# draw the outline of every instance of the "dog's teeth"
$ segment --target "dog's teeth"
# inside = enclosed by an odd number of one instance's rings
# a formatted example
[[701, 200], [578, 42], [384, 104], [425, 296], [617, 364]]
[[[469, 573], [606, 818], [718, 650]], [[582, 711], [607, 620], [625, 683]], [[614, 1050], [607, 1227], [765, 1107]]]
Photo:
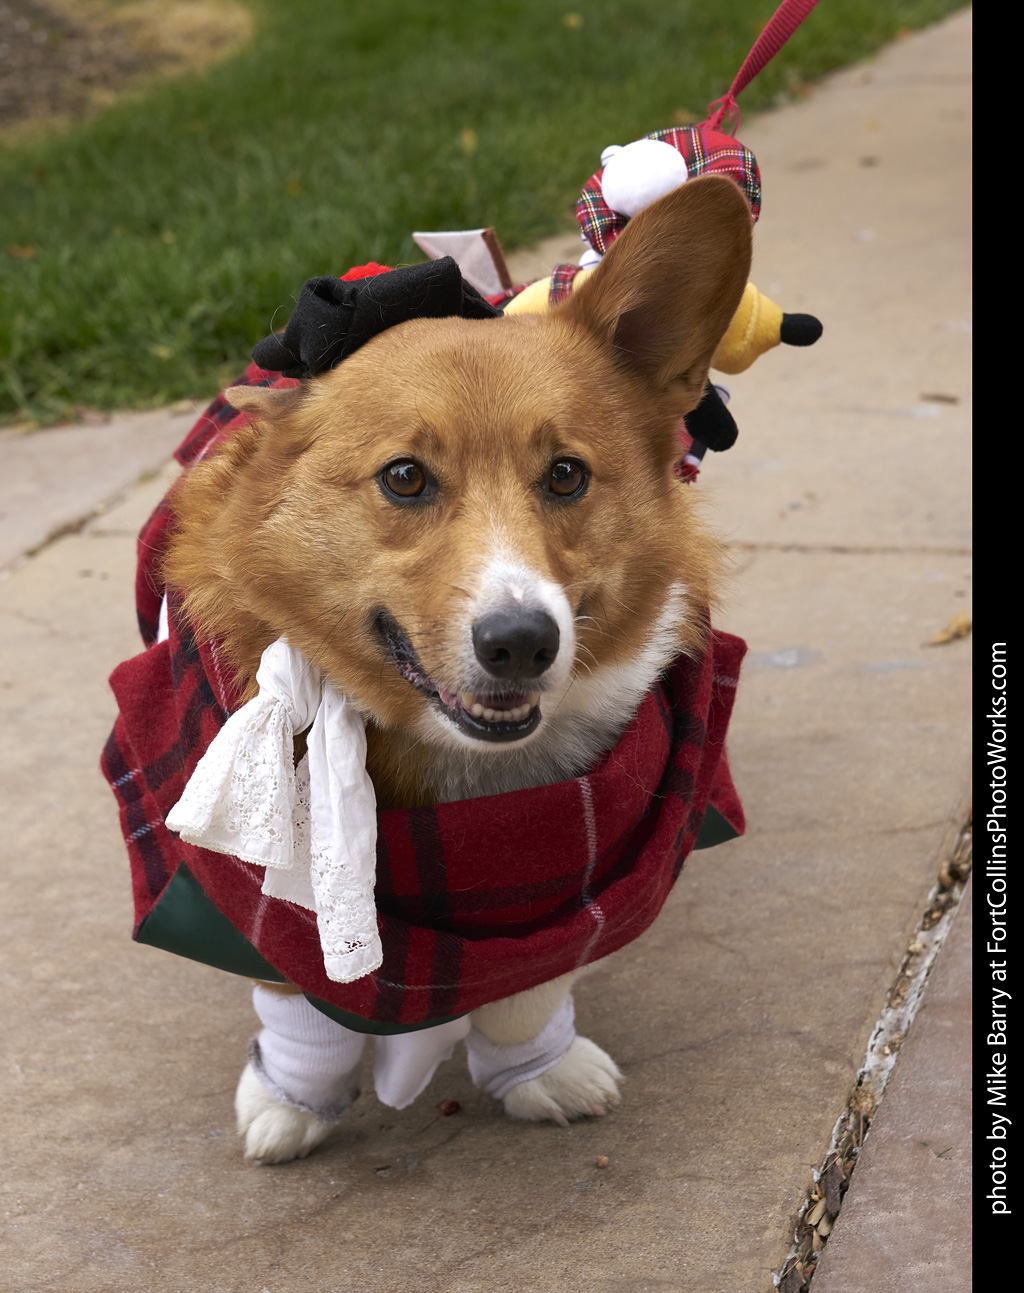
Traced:
[[504, 710], [486, 706], [476, 698], [477, 693], [465, 692], [459, 694], [459, 700], [465, 712], [476, 718], [481, 718], [488, 722], [519, 722], [527, 718], [539, 699], [541, 693], [529, 693], [526, 699], [526, 703]]

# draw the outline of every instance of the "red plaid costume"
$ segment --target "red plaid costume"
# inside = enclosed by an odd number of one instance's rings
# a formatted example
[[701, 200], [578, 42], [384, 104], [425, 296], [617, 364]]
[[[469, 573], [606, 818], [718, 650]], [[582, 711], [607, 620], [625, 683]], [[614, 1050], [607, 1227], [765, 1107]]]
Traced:
[[[378, 971], [346, 986], [326, 979], [314, 913], [261, 893], [263, 868], [183, 843], [164, 823], [209, 742], [241, 700], [219, 663], [215, 644], [196, 637], [169, 589], [169, 639], [155, 642], [164, 589], [159, 571], [174, 513], [165, 498], [141, 532], [135, 600], [146, 651], [117, 667], [110, 680], [121, 711], [101, 760], [117, 799], [132, 869], [137, 938], [184, 867], [208, 899], [281, 978], [298, 985], [317, 1002], [368, 1022], [368, 1031], [397, 1031], [461, 1014], [603, 957], [634, 939], [654, 921], [698, 835], [709, 803], [726, 824], [725, 837], [743, 831], [743, 812], [731, 781], [723, 744], [745, 646], [739, 639], [713, 631], [707, 653], [696, 662], [680, 658], [650, 692], [620, 742], [584, 777], [537, 789], [379, 815], [376, 895], [385, 960]], [[248, 419], [218, 397], [175, 453], [186, 467]], [[240, 384], [289, 386], [295, 383], [250, 365]]]

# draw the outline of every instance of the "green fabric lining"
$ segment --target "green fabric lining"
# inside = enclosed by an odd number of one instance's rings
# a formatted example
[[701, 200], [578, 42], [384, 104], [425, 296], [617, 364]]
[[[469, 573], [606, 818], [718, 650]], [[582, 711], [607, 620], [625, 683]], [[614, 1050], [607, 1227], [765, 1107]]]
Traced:
[[708, 803], [694, 846], [694, 850], [709, 848], [739, 837], [739, 833], [729, 823], [712, 805]]
[[[180, 863], [177, 870], [150, 912], [142, 921], [135, 935], [137, 941], [234, 974], [269, 982], [286, 983], [287, 979], [268, 962], [213, 903], [184, 863]], [[304, 993], [308, 1000], [324, 1014], [353, 1031], [377, 1035], [392, 1035], [420, 1030], [455, 1019], [458, 1015], [441, 1017], [415, 1024], [391, 1024], [368, 1020], [339, 1008], [309, 993]]]
[[[135, 935], [136, 941], [168, 951], [230, 973], [268, 982], [284, 983], [289, 982], [241, 933], [210, 899], [184, 863], [180, 863], [176, 872], [147, 916], [142, 920]], [[324, 1014], [351, 1030], [376, 1035], [392, 1035], [419, 1030], [456, 1019], [458, 1015], [447, 1016], [412, 1025], [391, 1024], [368, 1020], [337, 1007], [309, 993], [304, 993], [308, 1000]], [[709, 848], [739, 835], [722, 816], [708, 804], [694, 848]]]

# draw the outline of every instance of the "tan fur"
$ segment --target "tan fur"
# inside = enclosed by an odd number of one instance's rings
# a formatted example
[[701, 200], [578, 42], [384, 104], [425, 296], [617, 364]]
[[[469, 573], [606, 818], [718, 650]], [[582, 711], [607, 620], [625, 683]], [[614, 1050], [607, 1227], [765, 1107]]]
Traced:
[[[576, 670], [592, 673], [636, 656], [673, 580], [684, 580], [692, 613], [679, 628], [679, 651], [700, 647], [702, 612], [713, 603], [720, 553], [697, 514], [694, 492], [674, 479], [675, 424], [700, 399], [712, 355], [740, 300], [750, 260], [750, 215], [738, 188], [725, 178], [701, 178], [660, 200], [634, 218], [590, 280], [549, 316], [411, 321], [384, 332], [333, 370], [289, 393], [242, 387], [227, 394], [236, 407], [254, 410], [254, 421], [190, 473], [175, 497], [180, 525], [167, 560], [167, 578], [186, 591], [188, 612], [203, 632], [217, 637], [249, 693], [263, 648], [284, 632], [368, 714], [369, 767], [382, 805], [410, 806], [431, 799], [436, 763], [446, 752], [416, 735], [427, 700], [398, 674], [373, 628], [374, 615], [384, 608], [402, 625], [430, 676], [455, 691], [465, 628], [459, 617], [473, 593], [480, 551], [509, 535], [532, 569], [564, 590], [577, 617]], [[376, 479], [385, 464], [407, 456], [424, 462], [441, 484], [440, 498], [428, 508], [400, 508], [383, 496]], [[551, 506], [538, 485], [559, 455], [583, 459], [593, 471], [587, 495], [571, 506]]]

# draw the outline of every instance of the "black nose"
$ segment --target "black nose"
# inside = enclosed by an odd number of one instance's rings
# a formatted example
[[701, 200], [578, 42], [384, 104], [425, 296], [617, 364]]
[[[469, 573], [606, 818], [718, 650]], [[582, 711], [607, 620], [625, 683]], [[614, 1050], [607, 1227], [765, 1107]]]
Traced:
[[536, 677], [546, 671], [556, 658], [560, 638], [558, 626], [549, 614], [540, 610], [500, 610], [483, 615], [473, 626], [472, 636], [475, 653], [479, 662], [490, 675], [502, 679], [515, 679]]

